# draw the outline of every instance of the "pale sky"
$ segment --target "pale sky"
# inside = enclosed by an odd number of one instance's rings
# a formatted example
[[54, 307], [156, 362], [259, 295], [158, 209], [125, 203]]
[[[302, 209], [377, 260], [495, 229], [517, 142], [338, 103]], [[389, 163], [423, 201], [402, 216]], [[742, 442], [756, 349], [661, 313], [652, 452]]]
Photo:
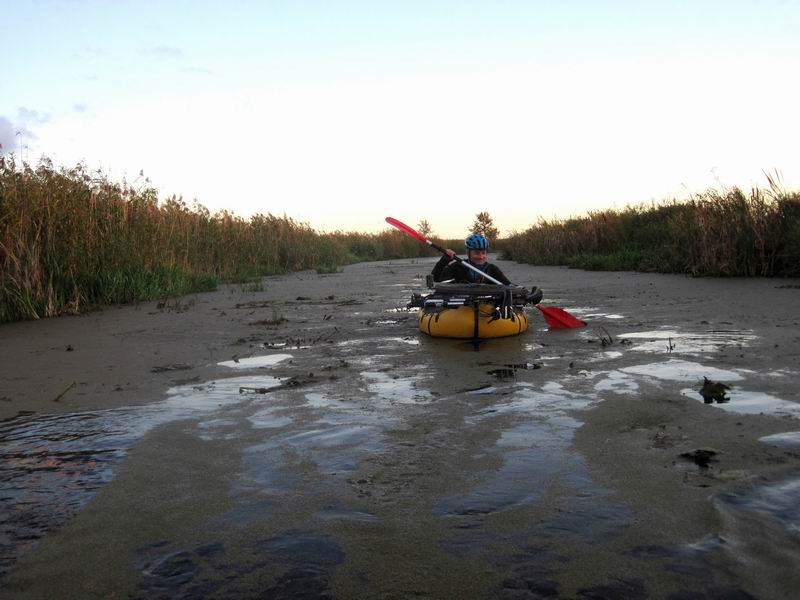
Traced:
[[321, 230], [380, 231], [387, 215], [414, 225], [426, 218], [437, 235], [463, 237], [478, 211], [488, 211], [503, 233], [525, 229], [536, 221], [692, 194], [711, 187], [766, 185], [765, 171], [780, 171], [788, 189], [800, 188], [800, 0], [593, 1], [555, 0], [312, 0], [252, 1], [0, 0], [4, 52], [0, 91], [0, 145], [35, 163], [42, 154], [67, 167], [83, 160], [91, 168], [101, 167], [112, 179], [134, 181], [142, 170], [163, 197], [173, 194], [246, 217], [257, 212], [289, 216]]

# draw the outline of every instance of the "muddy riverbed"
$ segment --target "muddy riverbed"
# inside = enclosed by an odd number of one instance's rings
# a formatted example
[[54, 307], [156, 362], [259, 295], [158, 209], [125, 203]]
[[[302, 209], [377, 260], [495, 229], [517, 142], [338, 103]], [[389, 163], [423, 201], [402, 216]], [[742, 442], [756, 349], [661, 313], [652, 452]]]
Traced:
[[[631, 273], [599, 273], [499, 263], [511, 280], [544, 288], [544, 305], [559, 305], [590, 323], [581, 330], [549, 331], [534, 309], [527, 334], [479, 344], [428, 338], [417, 332], [415, 315], [404, 309], [412, 291], [421, 291], [434, 259], [357, 264], [332, 275], [307, 272], [265, 279], [262, 286], [231, 286], [212, 293], [99, 311], [88, 315], [0, 326], [0, 595], [10, 598], [299, 597], [370, 598], [787, 598], [800, 588], [800, 281], [703, 279]], [[730, 388], [707, 404], [699, 392], [704, 377]]]

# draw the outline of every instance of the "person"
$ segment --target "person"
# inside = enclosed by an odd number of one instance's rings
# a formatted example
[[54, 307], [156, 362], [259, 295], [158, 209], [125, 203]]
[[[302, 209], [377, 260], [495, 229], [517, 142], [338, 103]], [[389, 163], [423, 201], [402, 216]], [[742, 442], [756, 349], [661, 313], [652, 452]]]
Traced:
[[[494, 283], [459, 262], [453, 260], [456, 254], [453, 250], [447, 248], [446, 252], [433, 268], [432, 275], [435, 282], [445, 281], [454, 279], [456, 283]], [[477, 233], [473, 233], [465, 239], [465, 247], [467, 251], [467, 263], [506, 285], [512, 285], [510, 281], [496, 265], [487, 262], [487, 252], [489, 245], [488, 239], [484, 235]]]

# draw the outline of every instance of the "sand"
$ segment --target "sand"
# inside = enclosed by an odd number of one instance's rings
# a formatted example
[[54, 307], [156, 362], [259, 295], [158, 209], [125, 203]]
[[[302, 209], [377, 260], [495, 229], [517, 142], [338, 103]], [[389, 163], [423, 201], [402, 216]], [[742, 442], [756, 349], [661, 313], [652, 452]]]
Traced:
[[[13, 540], [0, 590], [9, 597], [40, 597], [57, 588], [64, 597], [212, 596], [217, 597], [569, 597], [785, 597], [800, 584], [797, 497], [800, 450], [796, 444], [766, 443], [762, 437], [799, 431], [800, 291], [798, 280], [694, 278], [652, 274], [591, 272], [497, 262], [513, 281], [544, 288], [544, 305], [559, 305], [590, 323], [582, 330], [548, 331], [537, 312], [531, 311], [532, 328], [522, 336], [473, 345], [419, 335], [414, 314], [403, 310], [412, 291], [421, 291], [434, 259], [354, 264], [333, 275], [304, 272], [264, 279], [262, 286], [226, 286], [213, 293], [107, 309], [85, 315], [0, 326], [0, 432], [11, 494], [4, 507], [24, 515], [4, 523]], [[730, 402], [706, 404], [698, 392], [703, 376], [728, 384]], [[58, 455], [57, 444], [79, 444]]]

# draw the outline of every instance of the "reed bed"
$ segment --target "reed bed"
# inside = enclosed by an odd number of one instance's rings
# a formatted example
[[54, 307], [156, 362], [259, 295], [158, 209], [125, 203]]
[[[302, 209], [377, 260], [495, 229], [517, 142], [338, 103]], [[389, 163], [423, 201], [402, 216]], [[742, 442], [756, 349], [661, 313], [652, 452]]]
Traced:
[[84, 165], [57, 169], [45, 158], [35, 167], [15, 164], [13, 157], [0, 157], [0, 323], [80, 312], [92, 307], [166, 297], [214, 289], [220, 281], [245, 281], [262, 276], [306, 269], [330, 272], [340, 265], [362, 260], [377, 260], [430, 255], [429, 249], [400, 232], [387, 230], [378, 234], [345, 233], [323, 234], [290, 218], [261, 213], [246, 220], [226, 211], [213, 214], [199, 204], [190, 205], [175, 196], [159, 203], [155, 189], [111, 182], [104, 174], [89, 171]]
[[563, 265], [592, 270], [629, 270], [688, 274], [696, 276], [800, 276], [800, 193], [783, 191], [775, 178], [769, 178], [770, 188], [753, 188], [748, 195], [740, 189], [710, 190], [686, 200], [636, 206], [623, 209], [592, 212], [583, 217], [549, 221], [543, 219], [528, 229], [502, 240], [504, 258], [539, 265]]

